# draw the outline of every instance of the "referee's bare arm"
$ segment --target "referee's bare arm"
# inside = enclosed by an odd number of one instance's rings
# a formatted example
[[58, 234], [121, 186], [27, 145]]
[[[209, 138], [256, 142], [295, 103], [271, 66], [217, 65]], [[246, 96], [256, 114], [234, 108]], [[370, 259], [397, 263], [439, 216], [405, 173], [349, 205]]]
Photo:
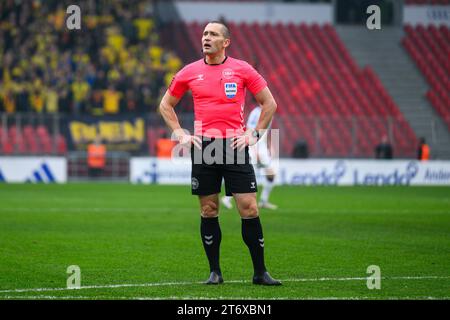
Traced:
[[201, 138], [188, 134], [182, 129], [177, 116], [174, 110], [180, 99], [171, 95], [167, 90], [161, 101], [159, 107], [160, 113], [168, 127], [172, 130], [175, 135], [177, 139], [181, 144], [192, 143], [200, 149], [201, 147]]
[[260, 131], [258, 130], [267, 129], [277, 108], [277, 105], [273, 96], [268, 87], [265, 88], [255, 95], [255, 99], [261, 107], [261, 113], [255, 130]]

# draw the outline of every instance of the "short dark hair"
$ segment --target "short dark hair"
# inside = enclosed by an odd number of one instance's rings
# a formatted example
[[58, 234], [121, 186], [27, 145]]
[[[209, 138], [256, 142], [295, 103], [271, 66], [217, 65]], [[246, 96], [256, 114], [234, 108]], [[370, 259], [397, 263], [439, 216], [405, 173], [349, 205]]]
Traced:
[[222, 25], [223, 29], [223, 34], [226, 39], [230, 39], [231, 38], [231, 34], [229, 28], [224, 21], [216, 20], [212, 20], [214, 21], [211, 21], [207, 24], [212, 23], [218, 24]]

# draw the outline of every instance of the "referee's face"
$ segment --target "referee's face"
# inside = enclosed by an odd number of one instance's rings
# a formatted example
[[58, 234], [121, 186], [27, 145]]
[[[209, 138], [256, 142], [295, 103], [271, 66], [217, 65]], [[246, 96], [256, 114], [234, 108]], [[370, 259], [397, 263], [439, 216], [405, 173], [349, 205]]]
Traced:
[[227, 47], [228, 47], [230, 43], [230, 39], [225, 38], [223, 32], [223, 27], [221, 24], [213, 23], [209, 23], [205, 28], [203, 33], [202, 40], [202, 45], [203, 53], [209, 55], [214, 55], [222, 51]]

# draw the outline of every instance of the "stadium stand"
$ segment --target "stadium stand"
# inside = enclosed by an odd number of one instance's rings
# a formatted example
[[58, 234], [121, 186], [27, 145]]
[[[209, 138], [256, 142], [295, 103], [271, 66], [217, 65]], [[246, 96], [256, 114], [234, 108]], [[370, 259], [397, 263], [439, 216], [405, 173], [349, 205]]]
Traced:
[[406, 37], [401, 42], [414, 61], [426, 79], [431, 88], [426, 95], [435, 110], [444, 120], [450, 131], [450, 80], [449, 76], [450, 72], [450, 29], [443, 25], [439, 27], [432, 25], [426, 26], [420, 25], [416, 26], [406, 25], [405, 28]]
[[[125, 1], [78, 1], [77, 4], [83, 8], [83, 26], [87, 30], [71, 31], [65, 27], [66, 7], [72, 2], [51, 0], [18, 3], [11, 1], [0, 1], [0, 111], [7, 115], [22, 113], [41, 115], [91, 115], [95, 116], [151, 112], [159, 99], [162, 88], [166, 87], [174, 74], [181, 68], [181, 61], [174, 53], [160, 46], [156, 23], [151, 2], [139, 0]], [[68, 148], [63, 134], [50, 135], [41, 128], [25, 127], [23, 123], [15, 129], [8, 120], [0, 141], [2, 153], [36, 154], [41, 153], [64, 153]]]

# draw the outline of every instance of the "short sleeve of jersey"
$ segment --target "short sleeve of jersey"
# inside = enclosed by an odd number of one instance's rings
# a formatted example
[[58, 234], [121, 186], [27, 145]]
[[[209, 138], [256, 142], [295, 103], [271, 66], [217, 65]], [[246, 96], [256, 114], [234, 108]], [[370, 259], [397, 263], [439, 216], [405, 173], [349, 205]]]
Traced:
[[185, 69], [182, 69], [174, 76], [168, 89], [169, 93], [173, 96], [178, 97], [176, 98], [181, 98], [184, 94], [189, 88], [188, 85], [188, 81]]
[[267, 83], [265, 80], [251, 65], [247, 64], [245, 72], [246, 76], [245, 77], [245, 84], [248, 90], [254, 95], [256, 94], [266, 87], [267, 87]]

